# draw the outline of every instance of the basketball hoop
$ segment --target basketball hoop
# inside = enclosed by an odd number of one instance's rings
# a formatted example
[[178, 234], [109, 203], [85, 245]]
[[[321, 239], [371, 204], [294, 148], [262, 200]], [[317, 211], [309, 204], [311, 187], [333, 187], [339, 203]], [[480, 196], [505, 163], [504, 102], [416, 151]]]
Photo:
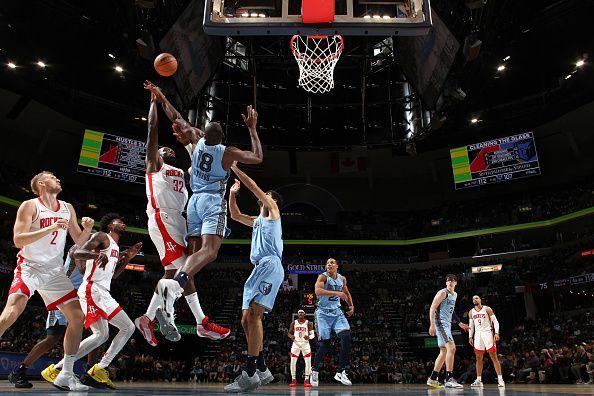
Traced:
[[316, 93], [324, 93], [330, 91], [334, 86], [334, 78], [333, 80], [334, 69], [339, 59], [344, 47], [344, 41], [341, 35], [327, 36], [307, 36], [293, 35], [290, 43], [290, 47], [299, 67], [300, 73], [298, 82], [302, 88], [309, 92]]

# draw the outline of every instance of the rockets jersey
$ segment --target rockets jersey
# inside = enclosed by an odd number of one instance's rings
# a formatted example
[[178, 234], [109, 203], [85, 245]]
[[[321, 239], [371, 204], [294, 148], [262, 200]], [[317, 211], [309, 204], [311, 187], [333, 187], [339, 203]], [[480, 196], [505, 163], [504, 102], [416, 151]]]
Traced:
[[474, 322], [474, 329], [475, 333], [478, 332], [491, 332], [491, 321], [488, 315], [486, 310], [487, 306], [483, 306], [478, 312], [475, 307], [471, 311], [472, 316], [471, 318]]
[[184, 176], [184, 172], [180, 169], [164, 163], [160, 170], [156, 172], [146, 174], [146, 193], [148, 201], [147, 208], [147, 213], [152, 214], [158, 209], [171, 209], [180, 213], [184, 211], [188, 198], [188, 192], [185, 185]]
[[107, 248], [97, 251], [107, 255], [108, 259], [108, 262], [104, 268], [101, 268], [97, 265], [95, 260], [87, 260], [83, 284], [94, 284], [99, 286], [108, 291], [110, 290], [111, 281], [118, 261], [119, 261], [119, 247], [118, 245], [109, 234], [106, 234], [111, 244]]
[[225, 151], [225, 146], [221, 144], [211, 146], [206, 144], [203, 137], [198, 142], [192, 154], [192, 158], [190, 183], [193, 193], [221, 193], [223, 196], [226, 190], [226, 185], [229, 175], [229, 171], [223, 169], [222, 162]]
[[250, 260], [255, 265], [263, 258], [267, 256], [275, 256], [281, 259], [283, 251], [283, 245], [281, 219], [273, 220], [269, 220], [260, 215], [253, 221], [253, 226], [251, 247]]
[[294, 322], [294, 332], [293, 334], [295, 338], [294, 341], [297, 342], [310, 342], [304, 338], [304, 336], [309, 335], [308, 324], [308, 320], [306, 320], [302, 323], [301, 324], [297, 318]]
[[[21, 247], [20, 251], [17, 256], [19, 260], [24, 259], [29, 264], [35, 266], [42, 266], [49, 269], [48, 266], [54, 267], [61, 267], [63, 264], [63, 260], [66, 238], [69, 230], [60, 228], [44, 236], [36, 241]], [[69, 222], [71, 214], [66, 202], [58, 200], [58, 208], [54, 211], [46, 207], [40, 198], [31, 200], [35, 203], [36, 209], [36, 214], [29, 231], [36, 231], [42, 229], [51, 225], [60, 219], [65, 219]]]
[[[325, 290], [338, 291], [342, 291], [343, 287], [343, 277], [337, 272], [337, 278], [333, 279], [326, 271], [322, 274], [325, 276], [326, 280], [324, 287]], [[328, 296], [322, 295], [318, 297], [318, 307], [329, 309], [336, 309], [340, 308], [340, 301], [339, 297], [335, 296]]]
[[446, 288], [441, 290], [446, 292], [446, 298], [442, 301], [437, 309], [437, 313], [436, 318], [438, 323], [451, 325], [451, 319], [453, 314], [456, 301], [457, 297], [457, 292], [451, 292]]

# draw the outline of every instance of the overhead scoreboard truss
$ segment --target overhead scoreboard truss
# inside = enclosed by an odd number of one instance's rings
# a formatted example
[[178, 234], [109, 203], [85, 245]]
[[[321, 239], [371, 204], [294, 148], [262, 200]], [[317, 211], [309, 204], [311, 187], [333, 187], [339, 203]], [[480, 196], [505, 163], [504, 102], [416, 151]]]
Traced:
[[450, 150], [455, 189], [461, 189], [533, 176], [540, 175], [540, 167], [533, 132], [528, 132], [520, 134], [455, 148]]
[[[210, 35], [227, 36], [268, 36], [292, 35], [327, 36], [337, 35], [354, 36], [415, 36], [427, 34], [432, 25], [429, 0], [246, 0], [240, 1], [206, 0], [203, 25], [206, 33]], [[334, 10], [334, 14], [328, 18], [324, 15], [322, 19], [332, 21], [318, 23], [312, 21], [301, 15], [302, 6], [317, 7], [315, 2], [330, 3], [325, 5]]]
[[84, 136], [77, 169], [80, 172], [144, 185], [146, 168], [145, 162], [146, 154], [146, 142], [87, 129], [86, 128]]

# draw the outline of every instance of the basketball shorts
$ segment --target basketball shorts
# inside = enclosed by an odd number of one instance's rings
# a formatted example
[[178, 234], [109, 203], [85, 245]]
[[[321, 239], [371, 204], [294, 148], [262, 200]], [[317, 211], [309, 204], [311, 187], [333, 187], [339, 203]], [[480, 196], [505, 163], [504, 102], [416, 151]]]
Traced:
[[227, 203], [223, 195], [216, 193], [199, 193], [191, 196], [188, 202], [187, 211], [188, 237], [206, 235], [216, 235], [224, 238], [228, 236], [230, 231], [227, 227]]
[[331, 309], [322, 308], [318, 307], [315, 312], [315, 320], [316, 324], [315, 327], [318, 333], [318, 340], [329, 340], [331, 337], [331, 332], [333, 331], [337, 334], [343, 331], [350, 330], [350, 326], [341, 308]]
[[266, 312], [271, 312], [279, 289], [284, 279], [284, 270], [282, 266], [280, 258], [275, 256], [266, 256], [254, 267], [244, 286], [242, 309], [244, 310], [248, 309], [251, 303], [254, 302], [264, 307]]
[[302, 353], [304, 357], [308, 357], [308, 355], [311, 356], [311, 350], [310, 343], [307, 341], [294, 341], [291, 348], [291, 356], [295, 357], [299, 357], [300, 353]]
[[46, 323], [46, 333], [49, 335], [54, 335], [58, 336], [64, 334], [68, 323], [66, 318], [61, 311], [57, 310], [53, 310], [48, 312]]
[[496, 351], [496, 345], [493, 337], [493, 333], [490, 331], [482, 331], [474, 333], [474, 351], [479, 353], [490, 352]]
[[92, 282], [84, 282], [79, 289], [78, 294], [80, 301], [82, 310], [85, 315], [85, 328], [89, 328], [90, 325], [103, 318], [109, 321], [122, 310], [121, 306], [119, 304], [111, 295], [109, 291]]
[[453, 342], [453, 339], [451, 331], [451, 323], [436, 323], [435, 327], [436, 329], [436, 334], [438, 343], [438, 347], [443, 348], [447, 342]]
[[172, 212], [167, 212], [157, 209], [153, 212], [148, 214], [148, 227], [149, 235], [159, 254], [160, 259], [163, 266], [166, 270], [173, 269], [178, 269], [185, 263], [186, 257], [186, 249], [185, 238], [187, 230], [186, 225], [186, 220], [181, 214]]
[[14, 277], [9, 291], [9, 295], [14, 293], [24, 295], [29, 299], [36, 290], [44, 302], [48, 311], [55, 310], [62, 304], [70, 302], [77, 299], [77, 294], [70, 280], [64, 272], [62, 266], [52, 266], [30, 265], [22, 258], [20, 258], [14, 271]]

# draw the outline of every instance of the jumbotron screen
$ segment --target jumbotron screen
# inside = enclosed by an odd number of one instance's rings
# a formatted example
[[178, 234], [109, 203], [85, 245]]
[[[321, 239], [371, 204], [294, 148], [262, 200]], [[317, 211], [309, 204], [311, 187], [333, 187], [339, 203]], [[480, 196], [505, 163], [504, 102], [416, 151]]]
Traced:
[[144, 184], [146, 167], [145, 163], [146, 151], [146, 144], [145, 142], [87, 129], [85, 132], [77, 170], [81, 172], [135, 183]]
[[455, 189], [461, 189], [494, 183], [532, 176], [540, 175], [540, 168], [533, 132], [527, 132], [520, 134], [491, 140], [462, 147], [451, 149], [450, 153], [455, 185]]

